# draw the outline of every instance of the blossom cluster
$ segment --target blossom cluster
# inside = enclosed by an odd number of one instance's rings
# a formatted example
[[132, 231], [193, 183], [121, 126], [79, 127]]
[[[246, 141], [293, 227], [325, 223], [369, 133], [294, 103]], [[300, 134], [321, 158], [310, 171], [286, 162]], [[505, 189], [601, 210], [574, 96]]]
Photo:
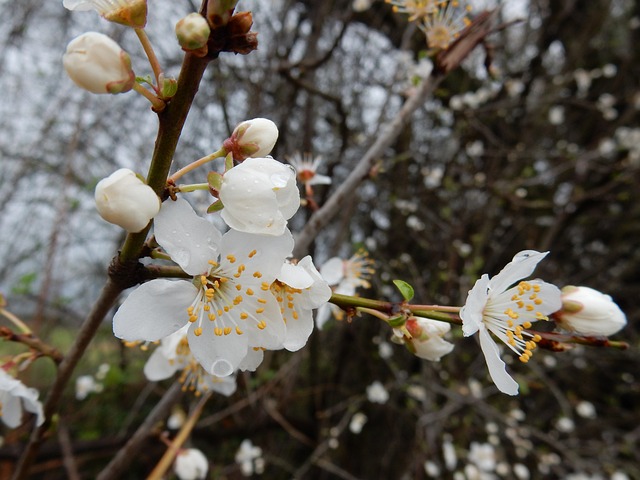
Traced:
[[[313, 310], [326, 303], [332, 293], [308, 256], [296, 262], [290, 259], [295, 242], [286, 222], [296, 213], [300, 203], [295, 171], [290, 167], [270, 157], [252, 157], [269, 154], [277, 136], [277, 127], [263, 118], [240, 124], [226, 144], [230, 155], [238, 163], [225, 172], [216, 186], [217, 201], [223, 204], [221, 217], [230, 229], [224, 234], [209, 220], [198, 215], [184, 198], [166, 199], [153, 219], [155, 240], [167, 256], [189, 276], [188, 280], [155, 279], [141, 285], [130, 294], [114, 316], [113, 325], [115, 336], [129, 342], [161, 342], [145, 366], [145, 373], [150, 380], [160, 380], [180, 371], [184, 386], [199, 393], [210, 389], [229, 396], [235, 389], [234, 373], [238, 370], [255, 370], [262, 360], [265, 350], [285, 349], [295, 351], [303, 347], [313, 329]], [[125, 218], [141, 210], [140, 205], [157, 201], [132, 196], [132, 185], [122, 183], [122, 189], [129, 194], [118, 195], [117, 199], [130, 198], [129, 208], [120, 208], [118, 214]], [[98, 205], [102, 198], [96, 193]]]

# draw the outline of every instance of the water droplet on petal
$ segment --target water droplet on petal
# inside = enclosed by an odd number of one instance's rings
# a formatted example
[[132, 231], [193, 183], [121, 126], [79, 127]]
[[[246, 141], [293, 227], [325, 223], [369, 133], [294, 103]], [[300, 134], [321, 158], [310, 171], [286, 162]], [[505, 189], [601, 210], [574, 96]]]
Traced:
[[282, 188], [286, 186], [288, 181], [290, 177], [291, 176], [286, 174], [280, 173], [276, 173], [278, 174], [273, 174], [270, 176], [270, 180], [275, 188]]

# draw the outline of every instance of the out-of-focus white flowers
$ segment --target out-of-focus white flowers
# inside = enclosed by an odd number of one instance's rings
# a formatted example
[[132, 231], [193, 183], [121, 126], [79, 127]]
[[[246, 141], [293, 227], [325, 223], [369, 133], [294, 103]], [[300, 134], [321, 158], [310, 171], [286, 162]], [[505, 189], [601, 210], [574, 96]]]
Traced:
[[193, 448], [179, 450], [174, 465], [174, 472], [180, 480], [201, 480], [206, 478], [209, 467], [209, 463], [205, 455], [200, 450]]
[[352, 9], [356, 12], [362, 12], [368, 10], [371, 6], [373, 2], [373, 0], [353, 0], [352, 5]]
[[608, 336], [617, 333], [627, 324], [626, 316], [610, 296], [588, 287], [580, 286], [565, 286], [562, 290], [562, 309], [554, 314], [554, 318], [561, 327], [567, 330], [586, 335]]
[[95, 190], [95, 198], [97, 210], [103, 219], [109, 222], [120, 226], [129, 232], [138, 232], [144, 229], [159, 211], [161, 204], [160, 200], [153, 190], [136, 176], [134, 172], [128, 169], [120, 169], [98, 183]]
[[87, 398], [89, 394], [94, 393], [99, 393], [103, 391], [103, 385], [97, 381], [93, 376], [89, 375], [82, 375], [77, 377], [75, 385], [75, 395], [77, 400], [83, 400]]
[[274, 122], [265, 118], [256, 118], [241, 123], [235, 128], [230, 137], [223, 142], [224, 149], [231, 153], [236, 161], [241, 161], [249, 157], [256, 158], [264, 157], [270, 154], [274, 147], [279, 135], [278, 129]]
[[136, 28], [141, 28], [145, 26], [147, 15], [147, 0], [63, 0], [64, 7], [73, 11], [86, 11], [93, 10], [97, 12], [104, 18], [109, 21]]
[[235, 456], [235, 461], [240, 466], [242, 474], [247, 477], [256, 474], [262, 474], [264, 471], [265, 463], [262, 457], [262, 448], [253, 445], [250, 439], [244, 439], [241, 443], [239, 448]]
[[332, 183], [331, 178], [325, 175], [318, 174], [317, 171], [322, 161], [322, 156], [314, 156], [309, 153], [301, 154], [300, 152], [296, 152], [290, 157], [286, 159], [294, 168], [296, 172], [298, 180], [306, 186], [321, 185], [328, 185]]
[[265, 235], [282, 235], [287, 227], [287, 220], [293, 216], [300, 206], [300, 195], [296, 183], [296, 176], [294, 171], [291, 167], [271, 158], [248, 158], [240, 164], [225, 173], [219, 191], [219, 196], [224, 205], [221, 215], [224, 221], [233, 229], [241, 232]]
[[22, 420], [23, 409], [36, 415], [36, 421], [37, 425], [41, 425], [44, 421], [44, 415], [42, 405], [38, 399], [39, 393], [36, 389], [27, 387], [20, 381], [8, 374], [4, 369], [0, 368], [0, 417], [5, 424], [10, 428], [16, 428], [21, 424]]
[[378, 381], [374, 381], [373, 383], [366, 387], [366, 395], [368, 400], [373, 403], [385, 404], [389, 398], [389, 394], [388, 392], [382, 383]]
[[135, 81], [135, 74], [132, 69], [129, 55], [114, 41], [106, 35], [95, 32], [87, 32], [72, 40], [68, 45], [63, 58], [63, 65], [70, 78], [80, 87], [90, 92], [100, 94], [115, 94], [127, 92], [133, 88]]
[[361, 412], [356, 412], [351, 419], [349, 425], [349, 429], [352, 433], [356, 434], [360, 434], [364, 426], [368, 420], [367, 416]]
[[194, 12], [189, 14], [177, 22], [175, 29], [176, 36], [181, 47], [186, 50], [195, 50], [201, 48], [206, 45], [211, 31], [207, 21], [201, 14]]

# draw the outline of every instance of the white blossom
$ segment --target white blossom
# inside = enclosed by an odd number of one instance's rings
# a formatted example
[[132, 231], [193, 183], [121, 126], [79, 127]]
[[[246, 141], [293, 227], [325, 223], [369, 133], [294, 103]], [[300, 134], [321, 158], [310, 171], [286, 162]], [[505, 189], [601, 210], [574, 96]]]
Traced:
[[174, 472], [180, 480], [201, 480], [206, 478], [209, 467], [209, 463], [205, 455], [200, 450], [193, 448], [179, 450], [174, 465]]
[[220, 377], [230, 376], [255, 349], [281, 349], [286, 330], [279, 305], [269, 288], [280, 272], [285, 259], [293, 250], [293, 237], [287, 229], [282, 236], [255, 236], [231, 230], [223, 236], [211, 223], [197, 215], [185, 200], [165, 201], [155, 221], [155, 235], [158, 242], [176, 263], [187, 273], [193, 276], [193, 281], [157, 279], [143, 284], [132, 292], [115, 314], [113, 322], [115, 336], [128, 341], [158, 341], [189, 324], [187, 334], [189, 349], [207, 372]]
[[417, 357], [432, 361], [439, 361], [441, 357], [453, 351], [454, 345], [443, 338], [445, 334], [449, 333], [451, 327], [449, 323], [435, 320], [417, 317], [410, 317], [405, 324], [405, 330], [396, 329], [394, 333], [399, 340]]
[[64, 7], [73, 11], [86, 11], [93, 10], [109, 21], [136, 28], [141, 28], [145, 26], [147, 14], [147, 0], [63, 0]]
[[238, 161], [244, 160], [248, 158], [261, 158], [270, 154], [278, 138], [279, 132], [277, 127], [273, 121], [265, 118], [256, 118], [239, 123], [234, 130], [229, 138], [224, 141], [223, 145], [226, 150], [231, 153], [234, 159]]
[[281, 163], [271, 158], [249, 158], [244, 161], [224, 174], [219, 191], [220, 200], [225, 204], [221, 214], [224, 221], [233, 229], [241, 232], [264, 235], [282, 235], [287, 227], [287, 220], [293, 216], [300, 206], [300, 197], [296, 182], [295, 171], [289, 166]]
[[159, 212], [161, 204], [160, 200], [152, 188], [139, 179], [133, 171], [126, 169], [120, 169], [98, 183], [95, 189], [95, 201], [98, 212], [104, 220], [122, 227], [129, 232], [138, 232], [144, 229], [155, 215]]
[[526, 363], [532, 355], [532, 351], [540, 339], [538, 335], [526, 331], [534, 321], [548, 320], [548, 315], [558, 310], [561, 306], [560, 291], [556, 286], [538, 280], [522, 281], [512, 287], [515, 282], [530, 275], [541, 260], [549, 253], [544, 253], [528, 250], [517, 254], [510, 263], [505, 266], [502, 271], [491, 279], [486, 273], [477, 281], [469, 294], [460, 314], [463, 324], [463, 335], [469, 336], [478, 332], [481, 347], [492, 379], [501, 392], [516, 396], [519, 386], [506, 371], [504, 362], [500, 358], [499, 351], [489, 332], [493, 333], [510, 349], [519, 355], [520, 360]]
[[389, 393], [388, 392], [382, 383], [378, 381], [374, 381], [373, 383], [366, 387], [366, 392], [367, 398], [370, 402], [375, 403], [384, 404], [388, 401], [389, 397]]
[[240, 465], [241, 470], [244, 476], [250, 476], [254, 474], [261, 474], [264, 469], [264, 461], [262, 457], [262, 448], [253, 445], [250, 439], [244, 439], [241, 443], [239, 448], [235, 456], [236, 463]]
[[44, 421], [44, 416], [42, 404], [38, 399], [39, 393], [36, 389], [27, 387], [20, 381], [8, 374], [4, 369], [0, 368], [0, 417], [5, 424], [10, 428], [16, 428], [21, 424], [22, 420], [23, 409], [36, 415], [36, 423], [39, 427]]

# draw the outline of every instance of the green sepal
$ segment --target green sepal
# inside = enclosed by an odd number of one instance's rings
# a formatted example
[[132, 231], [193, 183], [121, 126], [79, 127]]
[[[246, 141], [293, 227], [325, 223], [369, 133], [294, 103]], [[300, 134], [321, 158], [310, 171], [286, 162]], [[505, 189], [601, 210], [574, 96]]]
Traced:
[[390, 318], [387, 322], [391, 328], [398, 328], [403, 327], [406, 323], [406, 318], [404, 315], [400, 315], [395, 317]]
[[151, 76], [149, 75], [145, 76], [136, 76], [135, 81], [139, 84], [143, 84], [145, 83], [151, 86], [153, 86], [153, 80]]
[[207, 212], [208, 213], [214, 213], [223, 209], [225, 207], [224, 206], [222, 202], [223, 201], [217, 200], [208, 207]]
[[233, 154], [230, 152], [226, 155], [225, 160], [225, 172], [231, 170], [229, 169], [233, 168]]
[[414, 288], [408, 283], [402, 280], [397, 279], [392, 281], [396, 287], [397, 287], [403, 297], [407, 302], [411, 300], [414, 296]]
[[208, 172], [207, 179], [208, 183], [211, 188], [217, 190], [218, 192], [222, 184], [223, 177], [220, 173], [211, 171], [213, 172]]

